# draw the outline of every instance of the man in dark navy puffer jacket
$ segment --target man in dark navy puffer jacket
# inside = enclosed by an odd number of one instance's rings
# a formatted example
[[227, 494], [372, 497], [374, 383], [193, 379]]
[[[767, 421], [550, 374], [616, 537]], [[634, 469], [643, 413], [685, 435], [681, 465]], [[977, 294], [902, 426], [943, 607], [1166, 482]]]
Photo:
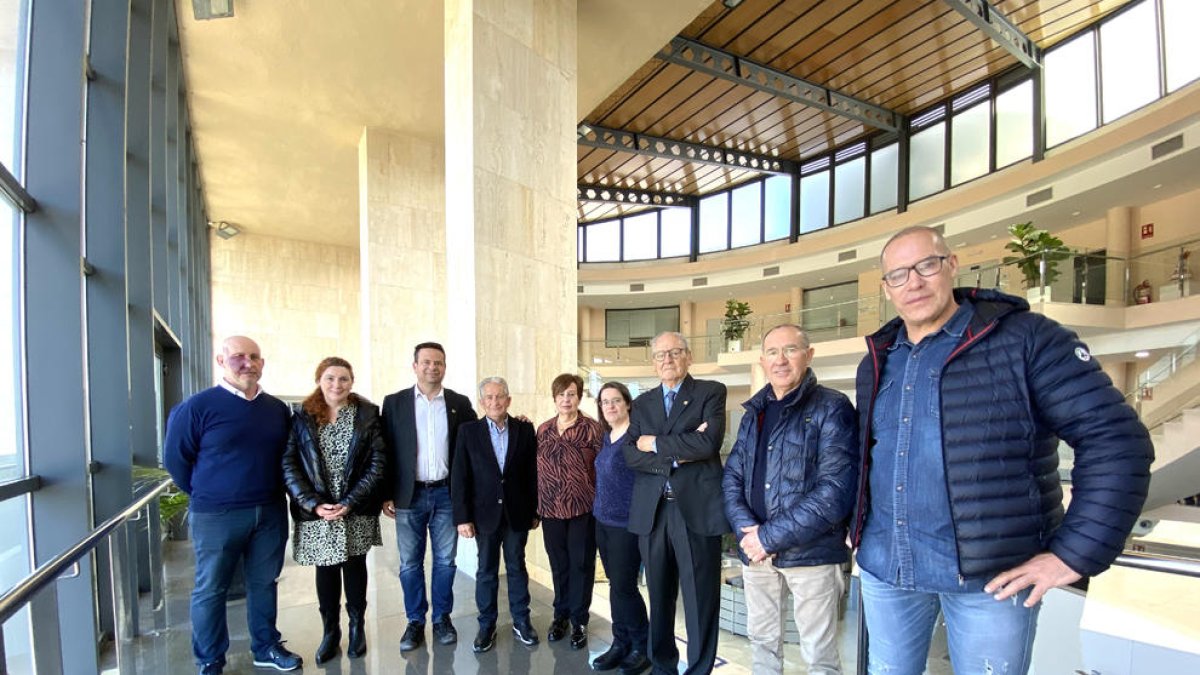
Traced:
[[258, 383], [265, 363], [258, 345], [248, 337], [236, 336], [225, 339], [216, 360], [224, 375], [219, 384], [189, 397], [170, 412], [163, 449], [164, 463], [178, 487], [190, 495], [190, 527], [195, 553], [195, 581], [190, 608], [193, 652], [201, 675], [222, 673], [229, 641], [226, 617], [227, 593], [235, 567], [242, 561], [245, 575], [248, 619], [254, 664], [286, 671], [299, 668], [303, 659], [284, 648], [277, 626], [277, 578], [281, 572], [288, 533], [288, 518], [285, 504], [282, 459], [287, 437], [290, 413], [286, 404], [264, 392]]
[[858, 466], [857, 429], [853, 408], [845, 395], [820, 385], [809, 366], [814, 354], [807, 335], [799, 326], [789, 324], [774, 327], [763, 336], [761, 363], [769, 383], [747, 401], [735, 444], [725, 466], [723, 482], [725, 513], [740, 542], [747, 610], [747, 630], [752, 649], [753, 673], [783, 673], [783, 604], [790, 589], [801, 655], [811, 675], [841, 674], [837, 643], [837, 613], [844, 586], [842, 565], [850, 558], [845, 536], [852, 506]]
[[[1029, 308], [1025, 301], [995, 291], [951, 288], [958, 263], [936, 230], [916, 226], [895, 234], [880, 255], [884, 290], [900, 316], [867, 338], [868, 354], [858, 369], [857, 397], [863, 458], [852, 538], [858, 549], [871, 672], [923, 673], [937, 610], [944, 615], [954, 671], [1024, 673], [1028, 670], [1040, 599], [1049, 590], [1101, 572], [1118, 556], [1145, 500], [1153, 454], [1147, 431], [1075, 334]], [[1059, 438], [1075, 449], [1071, 505], [1064, 515], [1057, 454]]]

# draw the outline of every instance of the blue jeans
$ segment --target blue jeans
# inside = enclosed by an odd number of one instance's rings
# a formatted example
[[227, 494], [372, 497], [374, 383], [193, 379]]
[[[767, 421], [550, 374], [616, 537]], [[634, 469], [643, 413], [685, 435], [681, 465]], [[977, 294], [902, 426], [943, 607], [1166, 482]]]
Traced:
[[938, 593], [899, 589], [880, 580], [864, 570], [860, 570], [862, 590], [863, 609], [868, 631], [868, 672], [872, 675], [919, 675], [924, 672], [933, 631], [939, 608], [944, 616], [951, 662], [954, 672], [962, 674], [991, 673], [1022, 675], [1029, 669], [1039, 607], [1025, 608], [1023, 604], [1030, 594], [1028, 589], [1001, 603], [985, 592]]
[[430, 586], [434, 621], [451, 614], [453, 606], [453, 584], [456, 571], [457, 531], [453, 518], [449, 487], [427, 488], [417, 484], [409, 508], [396, 510], [395, 527], [400, 563], [399, 575], [404, 597], [406, 615], [409, 622], [423, 624], [429, 607], [426, 597], [424, 566], [427, 530], [431, 541], [433, 560]]
[[226, 598], [232, 575], [238, 561], [243, 561], [247, 599], [247, 617], [253, 654], [260, 657], [281, 640], [276, 626], [277, 604], [277, 579], [282, 569], [288, 532], [288, 519], [284, 502], [280, 500], [277, 504], [205, 513], [192, 511], [189, 516], [195, 556], [195, 580], [190, 609], [193, 651], [197, 663], [223, 662], [229, 643], [226, 615]]

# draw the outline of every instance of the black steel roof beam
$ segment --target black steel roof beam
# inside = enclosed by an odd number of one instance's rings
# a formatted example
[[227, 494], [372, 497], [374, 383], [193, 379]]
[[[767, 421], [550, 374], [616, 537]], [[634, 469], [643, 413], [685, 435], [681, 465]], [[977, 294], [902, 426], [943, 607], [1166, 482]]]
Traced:
[[746, 86], [807, 106], [813, 107], [887, 131], [897, 131], [903, 116], [899, 113], [840, 92], [724, 51], [683, 37], [676, 37], [657, 56], [663, 60]]
[[773, 174], [790, 174], [796, 171], [796, 164], [789, 160], [759, 154], [612, 129], [582, 124], [578, 128], [578, 143], [585, 146], [670, 159]]
[[1036, 43], [1026, 35], [1002, 13], [997, 10], [986, 0], [944, 0], [953, 8], [1028, 68], [1037, 69], [1041, 67], [1042, 54]]
[[601, 202], [630, 205], [660, 207], [681, 206], [693, 207], [697, 205], [698, 198], [691, 195], [597, 185], [589, 185], [579, 184], [577, 188], [577, 200], [582, 201]]

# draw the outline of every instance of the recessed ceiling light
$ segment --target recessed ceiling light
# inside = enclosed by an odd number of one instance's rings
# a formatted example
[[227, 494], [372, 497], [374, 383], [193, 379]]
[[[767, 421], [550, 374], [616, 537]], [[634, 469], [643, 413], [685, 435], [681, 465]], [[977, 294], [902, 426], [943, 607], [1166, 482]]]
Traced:
[[991, 234], [993, 235], [990, 235], [990, 239], [996, 239], [998, 235], [995, 234]]
[[956, 248], [962, 248], [966, 246], [967, 244], [967, 242], [958, 242], [960, 243], [956, 244]]
[[1137, 358], [1142, 359], [1146, 358], [1150, 356], [1150, 352], [1146, 350], [1139, 350], [1133, 355]]
[[1075, 217], [1079, 216], [1081, 212], [1079, 211], [1073, 211], [1071, 215], [1074, 217]]
[[1159, 183], [1152, 186], [1153, 187], [1151, 188], [1156, 190], [1161, 188], [1163, 184]]

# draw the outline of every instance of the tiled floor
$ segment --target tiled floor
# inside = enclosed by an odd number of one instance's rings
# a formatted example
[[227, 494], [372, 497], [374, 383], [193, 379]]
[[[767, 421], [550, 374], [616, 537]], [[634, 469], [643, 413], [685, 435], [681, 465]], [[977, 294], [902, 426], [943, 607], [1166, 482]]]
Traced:
[[[572, 650], [565, 641], [552, 644], [545, 641], [545, 632], [552, 615], [550, 588], [531, 583], [533, 621], [543, 640], [536, 647], [526, 647], [514, 641], [503, 588], [500, 593], [500, 611], [496, 648], [479, 656], [470, 649], [477, 627], [473, 601], [474, 579], [460, 568], [455, 585], [455, 611], [452, 616], [460, 637], [455, 648], [427, 644], [416, 651], [400, 654], [397, 644], [406, 625], [397, 575], [398, 562], [392, 529], [384, 526], [384, 546], [373, 550], [368, 558], [371, 572], [368, 600], [368, 654], [354, 661], [344, 656], [317, 667], [312, 657], [321, 635], [311, 568], [300, 567], [288, 559], [279, 582], [279, 626], [289, 648], [303, 656], [307, 673], [406, 674], [540, 673], [569, 674], [590, 672], [589, 661], [608, 648], [611, 639], [606, 586], [598, 583], [587, 650]], [[193, 572], [190, 546], [186, 542], [167, 544], [167, 632], [137, 638], [123, 671], [142, 673], [195, 673], [191, 652], [188, 604]], [[248, 646], [244, 599], [229, 603], [231, 642], [226, 673], [274, 672], [254, 668]], [[746, 638], [721, 631], [716, 672], [725, 675], [749, 673], [749, 646]], [[852, 610], [843, 622], [841, 643], [845, 672], [853, 674], [855, 661], [854, 640], [856, 617]], [[788, 645], [785, 650], [787, 672], [803, 673], [796, 646]], [[681, 612], [678, 617], [681, 655], [686, 653]]]

